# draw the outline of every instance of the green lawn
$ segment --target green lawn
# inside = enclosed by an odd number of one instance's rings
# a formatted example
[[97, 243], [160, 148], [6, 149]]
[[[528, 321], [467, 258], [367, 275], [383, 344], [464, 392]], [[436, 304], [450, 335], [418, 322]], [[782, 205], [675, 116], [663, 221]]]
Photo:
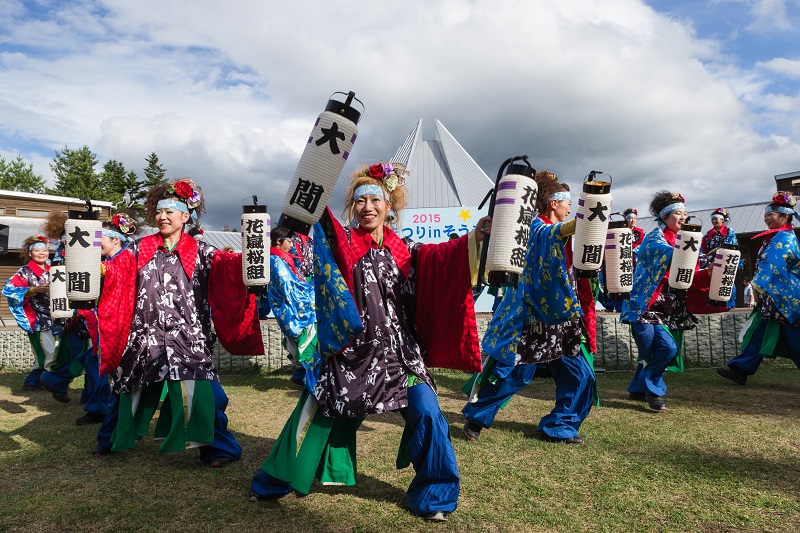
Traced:
[[[393, 469], [403, 421], [397, 413], [368, 418], [359, 432], [359, 484], [351, 488], [316, 487], [308, 497], [289, 496], [277, 502], [249, 503], [246, 497], [251, 477], [266, 456], [299, 395], [285, 375], [225, 375], [222, 379], [230, 399], [230, 425], [245, 450], [242, 460], [221, 470], [202, 467], [195, 450], [158, 456], [152, 439], [144, 439], [136, 449], [96, 459], [90, 455], [97, 426], [74, 426], [74, 419], [83, 413], [78, 403], [58, 404], [46, 393], [22, 393], [20, 373], [0, 373], [0, 530], [141, 530], [410, 531], [435, 529], [441, 531], [606, 531], [800, 531], [800, 374], [793, 366], [766, 364], [745, 388], [725, 381], [709, 369], [668, 375], [668, 410], [657, 414], [626, 398], [627, 373], [599, 375], [598, 380], [603, 406], [594, 409], [582, 428], [584, 447], [545, 443], [534, 438], [537, 420], [553, 407], [553, 381], [537, 380], [498, 414], [494, 428], [484, 431], [478, 443], [461, 440], [463, 394], [458, 390], [466, 374], [437, 373], [442, 410], [450, 422], [462, 480], [459, 508], [444, 524], [426, 524], [403, 509], [404, 494], [414, 471]], [[72, 397], [77, 399], [82, 380], [73, 382]]]

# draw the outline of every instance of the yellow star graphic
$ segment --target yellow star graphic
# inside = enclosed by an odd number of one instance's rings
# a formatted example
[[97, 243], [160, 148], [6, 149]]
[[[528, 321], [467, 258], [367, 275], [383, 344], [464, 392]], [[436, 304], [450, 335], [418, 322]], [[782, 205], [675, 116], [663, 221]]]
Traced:
[[465, 223], [466, 223], [467, 219], [472, 218], [471, 213], [470, 215], [470, 210], [467, 210], [461, 209], [461, 212], [459, 216], [458, 214], [458, 218], [462, 218]]

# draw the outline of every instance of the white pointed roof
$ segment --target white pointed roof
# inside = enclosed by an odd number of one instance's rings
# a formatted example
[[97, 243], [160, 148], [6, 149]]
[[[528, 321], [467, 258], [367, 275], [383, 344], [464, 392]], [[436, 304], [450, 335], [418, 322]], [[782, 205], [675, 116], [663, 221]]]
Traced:
[[405, 163], [410, 173], [410, 177], [406, 186], [407, 192], [406, 209], [478, 206], [495, 184], [442, 124], [435, 119], [435, 140], [421, 140], [422, 119], [420, 119], [395, 154], [392, 160]]

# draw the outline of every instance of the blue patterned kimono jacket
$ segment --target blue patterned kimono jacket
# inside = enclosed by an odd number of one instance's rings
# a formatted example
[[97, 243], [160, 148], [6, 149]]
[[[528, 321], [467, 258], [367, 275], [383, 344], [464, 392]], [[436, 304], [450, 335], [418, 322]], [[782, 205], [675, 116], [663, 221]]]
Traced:
[[267, 295], [270, 307], [283, 333], [296, 342], [305, 328], [316, 321], [314, 294], [314, 285], [303, 280], [294, 274], [283, 258], [271, 254], [270, 259], [271, 276]]
[[782, 315], [788, 320], [789, 324], [797, 324], [800, 319], [800, 246], [793, 230], [780, 230], [774, 235], [758, 256], [755, 274], [751, 283], [755, 289], [769, 295]]
[[[567, 238], [561, 236], [562, 223], [548, 224], [536, 217], [531, 224], [530, 238], [527, 249], [524, 268], [516, 288], [509, 287], [491, 319], [482, 343], [482, 349], [490, 356], [506, 366], [513, 366], [520, 363], [519, 348], [532, 325], [541, 322], [545, 327], [578, 322], [582, 314], [579, 301], [569, 278], [564, 246]], [[574, 348], [561, 349], [553, 347], [547, 350], [551, 360], [566, 355], [574, 355], [580, 343], [580, 334]], [[529, 362], [546, 362], [546, 357]]]

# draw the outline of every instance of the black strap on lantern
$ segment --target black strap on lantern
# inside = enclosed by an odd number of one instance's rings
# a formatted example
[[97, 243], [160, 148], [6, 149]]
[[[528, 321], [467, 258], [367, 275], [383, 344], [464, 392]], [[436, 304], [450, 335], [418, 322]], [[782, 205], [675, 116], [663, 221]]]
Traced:
[[[341, 115], [356, 124], [357, 124], [363, 115], [365, 107], [362, 101], [355, 97], [355, 93], [351, 91], [347, 93], [341, 92], [335, 92], [331, 94], [325, 108], [326, 111]], [[361, 104], [362, 111], [359, 111], [351, 106], [353, 99]], [[332, 98], [337, 94], [345, 95], [345, 102], [343, 103]]]
[[[613, 179], [610, 175], [605, 174], [601, 171], [591, 170], [584, 179], [583, 186], [583, 192], [591, 194], [608, 194], [610, 191]], [[604, 175], [601, 180], [596, 177], [600, 175]]]
[[[486, 202], [491, 199], [488, 212], [489, 217], [493, 217], [497, 193], [500, 181], [503, 176], [509, 174], [517, 174], [534, 177], [536, 170], [530, 165], [527, 154], [510, 158], [503, 162], [498, 171], [494, 188], [489, 191], [484, 199], [479, 205], [478, 210], [482, 209]], [[490, 272], [487, 280], [484, 274], [487, 262], [490, 234], [485, 234], [481, 251], [477, 284], [477, 293], [481, 292], [484, 286], [488, 285], [492, 287], [510, 286], [517, 287], [519, 275], [511, 272]], [[517, 161], [522, 161], [524, 164], [513, 164]], [[507, 171], [504, 175], [504, 170], [508, 167]]]

